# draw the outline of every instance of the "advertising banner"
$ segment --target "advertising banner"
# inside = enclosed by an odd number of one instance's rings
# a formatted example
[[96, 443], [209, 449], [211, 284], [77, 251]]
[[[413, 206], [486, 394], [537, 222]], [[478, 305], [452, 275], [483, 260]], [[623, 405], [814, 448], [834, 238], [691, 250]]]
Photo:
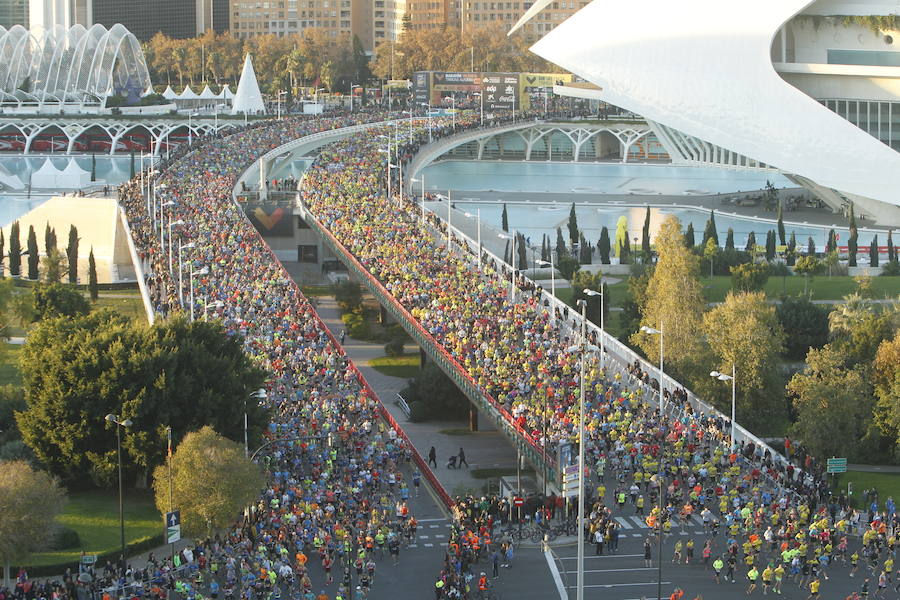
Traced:
[[485, 73], [482, 79], [482, 90], [485, 110], [514, 110], [519, 108], [518, 100], [519, 94], [519, 74], [509, 73]]
[[265, 237], [293, 237], [291, 213], [289, 210], [273, 204], [250, 202], [244, 203], [244, 210], [254, 227]]
[[430, 104], [431, 72], [415, 72], [413, 75], [413, 93], [415, 104]]
[[437, 92], [461, 92], [466, 93], [481, 91], [481, 74], [472, 72], [434, 72], [432, 75], [432, 89]]

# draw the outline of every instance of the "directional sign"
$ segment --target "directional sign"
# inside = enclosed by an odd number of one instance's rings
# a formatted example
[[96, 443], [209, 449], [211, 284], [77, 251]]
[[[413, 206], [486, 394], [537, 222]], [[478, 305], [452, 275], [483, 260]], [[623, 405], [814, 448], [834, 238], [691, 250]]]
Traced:
[[175, 543], [181, 539], [180, 511], [174, 511], [166, 513], [166, 543]]
[[826, 473], [843, 473], [847, 471], [847, 458], [831, 458], [827, 460], [827, 466]]
[[83, 555], [81, 558], [81, 564], [86, 565], [94, 565], [97, 561], [97, 555]]

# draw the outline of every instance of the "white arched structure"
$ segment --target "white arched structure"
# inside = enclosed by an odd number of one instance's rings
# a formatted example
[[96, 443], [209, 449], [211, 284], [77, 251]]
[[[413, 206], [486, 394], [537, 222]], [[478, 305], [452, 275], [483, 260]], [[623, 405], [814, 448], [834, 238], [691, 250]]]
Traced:
[[119, 95], [129, 98], [140, 98], [151, 85], [148, 69], [138, 40], [123, 25], [117, 24], [108, 30], [98, 23], [87, 30], [79, 24], [67, 29], [59, 26], [34, 34], [18, 24], [8, 30], [0, 27], [0, 106], [33, 107], [39, 112], [50, 112], [71, 108], [76, 109], [91, 105], [103, 106], [108, 96]]

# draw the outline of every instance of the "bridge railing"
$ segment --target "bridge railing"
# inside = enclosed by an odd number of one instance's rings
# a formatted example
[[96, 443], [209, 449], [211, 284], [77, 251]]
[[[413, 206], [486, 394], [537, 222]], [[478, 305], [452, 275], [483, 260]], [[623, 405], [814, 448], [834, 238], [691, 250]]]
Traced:
[[473, 378], [418, 321], [356, 258], [301, 202], [301, 209], [304, 219], [321, 237], [324, 243], [335, 256], [341, 257], [350, 272], [361, 281], [385, 309], [409, 334], [413, 339], [451, 379], [462, 392], [479, 408], [493, 420], [495, 425], [516, 447], [525, 458], [537, 468], [546, 470], [549, 481], [557, 481], [557, 469], [554, 461], [539, 445], [534, 442], [524, 429], [516, 425], [509, 411], [494, 398], [483, 393]]

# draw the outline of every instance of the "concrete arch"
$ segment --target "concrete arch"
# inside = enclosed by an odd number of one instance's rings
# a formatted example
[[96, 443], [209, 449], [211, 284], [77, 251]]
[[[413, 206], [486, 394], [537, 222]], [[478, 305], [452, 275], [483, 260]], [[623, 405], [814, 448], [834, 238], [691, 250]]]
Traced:
[[[65, 130], [65, 129], [56, 124], [45, 124], [44, 126], [36, 128], [30, 134], [26, 136], [26, 141], [25, 152], [26, 154], [30, 152], [33, 146], [34, 141], [40, 136], [46, 132], [52, 130], [56, 130], [60, 136], [64, 137], [66, 141], [66, 147], [69, 147], [70, 138], [69, 134]], [[56, 133], [54, 133], [54, 137], [56, 137]]]

